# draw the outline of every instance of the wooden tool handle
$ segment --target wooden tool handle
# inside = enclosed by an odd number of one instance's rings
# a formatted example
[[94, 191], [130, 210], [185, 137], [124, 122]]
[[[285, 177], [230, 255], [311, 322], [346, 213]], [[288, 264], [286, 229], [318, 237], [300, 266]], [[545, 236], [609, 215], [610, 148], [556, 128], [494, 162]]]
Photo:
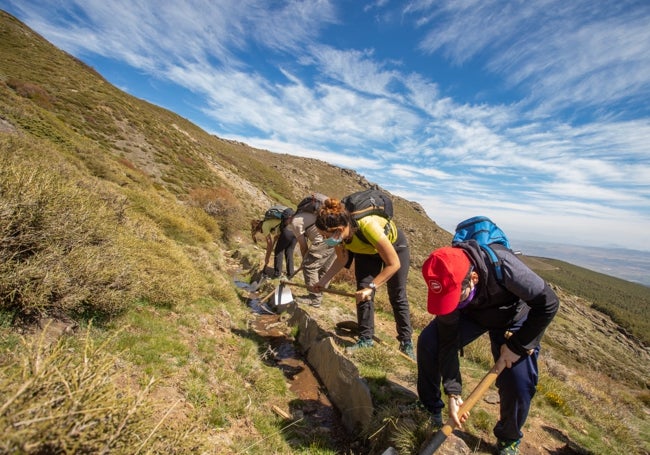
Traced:
[[[356, 294], [350, 293], [343, 291], [332, 289], [323, 289], [322, 292], [334, 294], [342, 296], [351, 297], [356, 297]], [[308, 287], [307, 285], [283, 280], [281, 284], [300, 287], [307, 289]]]
[[[459, 408], [458, 415], [461, 416], [472, 409], [472, 408], [495, 381], [500, 372], [496, 364], [495, 364], [479, 383]], [[442, 444], [453, 431], [455, 426], [452, 420], [450, 418], [445, 424], [432, 438], [423, 450], [419, 452], [419, 455], [432, 455]]]

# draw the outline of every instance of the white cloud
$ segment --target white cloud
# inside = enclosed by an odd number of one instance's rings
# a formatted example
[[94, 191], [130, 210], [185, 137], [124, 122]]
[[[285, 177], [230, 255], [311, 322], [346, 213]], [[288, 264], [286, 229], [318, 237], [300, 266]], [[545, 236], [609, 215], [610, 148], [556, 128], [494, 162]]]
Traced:
[[[487, 55], [485, 68], [491, 72], [501, 74], [510, 85], [524, 87], [528, 92], [527, 101], [540, 115], [579, 104], [583, 106], [600, 106], [605, 103], [625, 102], [628, 98], [640, 95], [647, 98], [650, 93], [650, 55], [647, 44], [650, 40], [648, 21], [650, 3], [630, 2], [627, 8], [621, 8], [621, 3], [614, 0], [599, 2], [599, 9], [589, 0], [567, 2], [560, 0], [508, 3], [496, 0], [461, 2], [447, 0], [438, 2], [412, 1], [405, 10], [419, 24], [425, 35], [421, 42], [422, 49], [430, 54], [441, 50], [455, 65], [461, 65], [479, 55]], [[546, 10], [552, 13], [540, 18]]]
[[[374, 21], [362, 33], [384, 32], [389, 24], [399, 36], [400, 58], [382, 52], [382, 35], [369, 35], [362, 46], [338, 33], [358, 24], [350, 24], [345, 8], [353, 8], [353, 2], [314, 0], [279, 3], [245, 0], [195, 0], [184, 2], [68, 1], [55, 11], [49, 1], [10, 2], [27, 17], [28, 24], [59, 46], [76, 55], [98, 55], [126, 63], [154, 78], [175, 83], [194, 93], [204, 104], [192, 107], [214, 120], [213, 133], [274, 151], [314, 158], [367, 173], [370, 179], [424, 205], [435, 220], [448, 229], [463, 218], [485, 211], [524, 232], [526, 220], [560, 236], [594, 223], [628, 233], [650, 222], [650, 124], [647, 101], [650, 90], [649, 5], [633, 1], [625, 8], [613, 0], [603, 2], [547, 0], [509, 3], [496, 0], [412, 0], [402, 6], [383, 0], [365, 4]], [[494, 86], [477, 87], [487, 77]]]
[[392, 95], [387, 89], [388, 85], [395, 76], [392, 72], [384, 70], [379, 63], [374, 61], [371, 50], [341, 50], [326, 46], [314, 46], [311, 50], [314, 58], [323, 74], [339, 82], [352, 89], [374, 95], [387, 96]]

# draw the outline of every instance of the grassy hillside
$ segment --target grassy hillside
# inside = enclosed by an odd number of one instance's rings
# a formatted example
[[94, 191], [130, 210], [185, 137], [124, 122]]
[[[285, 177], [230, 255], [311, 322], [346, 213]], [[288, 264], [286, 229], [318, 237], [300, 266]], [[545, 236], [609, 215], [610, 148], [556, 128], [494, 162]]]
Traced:
[[[359, 174], [318, 161], [278, 154], [214, 137], [179, 116], [119, 91], [86, 65], [54, 47], [11, 16], [0, 12], [0, 423], [1, 453], [248, 453], [346, 453], [331, 435], [300, 417], [288, 420], [269, 409], [294, 409], [305, 415], [309, 406], [289, 388], [285, 374], [266, 360], [272, 344], [253, 329], [255, 317], [246, 305], [246, 296], [233, 284], [233, 277], [249, 278], [259, 270], [263, 252], [249, 240], [248, 223], [274, 201], [293, 205], [311, 189], [338, 197], [371, 184]], [[620, 328], [635, 308], [607, 316], [591, 308], [599, 304], [581, 287], [584, 280], [606, 281], [581, 269], [572, 280], [548, 275], [562, 297], [562, 310], [545, 338], [546, 352], [534, 414], [526, 431], [530, 441], [574, 448], [579, 453], [649, 453], [648, 350]], [[413, 387], [415, 369], [387, 347], [354, 359], [371, 388], [378, 412], [368, 434], [355, 435], [355, 453], [381, 453], [388, 443], [411, 450], [424, 435], [411, 420], [397, 419], [398, 386]], [[396, 216], [409, 238], [413, 259], [409, 290], [416, 333], [430, 320], [424, 308], [425, 294], [418, 268], [433, 248], [448, 244], [452, 236], [437, 226], [417, 204], [396, 197]], [[491, 363], [484, 343], [478, 343], [463, 359], [468, 387], [475, 383]], [[490, 442], [495, 409], [484, 403], [477, 407], [467, 431], [477, 440]], [[331, 297], [318, 317], [325, 325], [352, 314], [350, 302]], [[379, 334], [388, 340], [395, 334], [387, 298], [382, 293], [377, 300]], [[608, 294], [619, 295], [618, 306], [638, 305], [638, 294], [622, 283], [612, 282]], [[474, 453], [489, 453], [488, 443], [480, 443]], [[629, 324], [642, 338], [648, 327]], [[351, 286], [345, 276], [337, 285]], [[568, 271], [565, 265], [541, 260]]]
[[546, 280], [552, 282], [591, 302], [593, 308], [609, 316], [633, 336], [639, 339], [646, 346], [650, 346], [650, 320], [647, 316], [650, 305], [650, 294], [648, 287], [593, 271], [558, 260], [545, 258], [541, 258], [541, 266], [539, 260], [528, 264]]

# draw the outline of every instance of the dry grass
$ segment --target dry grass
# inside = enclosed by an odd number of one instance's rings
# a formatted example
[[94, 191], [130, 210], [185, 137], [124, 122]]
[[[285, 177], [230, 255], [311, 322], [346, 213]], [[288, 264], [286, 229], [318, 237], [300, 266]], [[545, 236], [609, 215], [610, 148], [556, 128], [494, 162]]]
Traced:
[[115, 314], [123, 308], [124, 302], [133, 298], [135, 291], [132, 269], [136, 266], [121, 252], [117, 242], [117, 235], [122, 228], [125, 199], [109, 191], [99, 182], [93, 182], [81, 177], [76, 170], [35, 142], [25, 142], [9, 137], [1, 137], [0, 143], [3, 153], [0, 157], [0, 218], [0, 307], [23, 317], [38, 317], [48, 314], [80, 313], [89, 310], [97, 309], [106, 314]]
[[39, 337], [23, 340], [16, 352], [4, 354], [0, 379], [0, 430], [3, 436], [0, 446], [3, 453], [106, 453], [121, 452], [140, 453], [147, 445], [154, 432], [148, 430], [145, 424], [147, 417], [146, 400], [150, 384], [138, 392], [122, 386], [119, 358], [106, 353], [106, 343], [111, 343], [110, 339], [96, 345], [88, 330], [82, 339], [63, 338], [49, 345], [45, 329]]
[[188, 258], [187, 251], [196, 245], [210, 244], [219, 230], [216, 221], [203, 211], [182, 205], [156, 193], [121, 191], [104, 182], [81, 175], [75, 168], [38, 142], [4, 136], [0, 138], [0, 189], [2, 196], [0, 200], [0, 308], [22, 318], [39, 318], [45, 315], [107, 317], [121, 313], [133, 300], [144, 299], [155, 305], [173, 305], [184, 300], [193, 300], [201, 295], [218, 295], [204, 269], [212, 264], [197, 264]]

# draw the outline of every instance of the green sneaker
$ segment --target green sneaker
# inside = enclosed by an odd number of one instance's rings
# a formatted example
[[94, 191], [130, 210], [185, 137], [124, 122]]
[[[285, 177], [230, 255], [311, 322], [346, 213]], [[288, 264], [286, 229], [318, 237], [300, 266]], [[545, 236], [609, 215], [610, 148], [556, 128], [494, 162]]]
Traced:
[[519, 455], [519, 448], [520, 440], [507, 441], [503, 441], [499, 440], [497, 444], [498, 452], [499, 455]]
[[444, 424], [443, 420], [442, 415], [441, 413], [431, 413], [430, 416], [430, 420], [433, 428], [438, 429], [442, 428]]
[[416, 356], [415, 354], [413, 345], [411, 341], [408, 341], [404, 342], [400, 342], [399, 350], [403, 353], [407, 355], [409, 357], [414, 360], [416, 360]]
[[354, 345], [345, 348], [346, 352], [346, 353], [351, 354], [358, 350], [359, 349], [364, 348], [368, 348], [373, 346], [373, 340], [371, 339], [360, 338]]

